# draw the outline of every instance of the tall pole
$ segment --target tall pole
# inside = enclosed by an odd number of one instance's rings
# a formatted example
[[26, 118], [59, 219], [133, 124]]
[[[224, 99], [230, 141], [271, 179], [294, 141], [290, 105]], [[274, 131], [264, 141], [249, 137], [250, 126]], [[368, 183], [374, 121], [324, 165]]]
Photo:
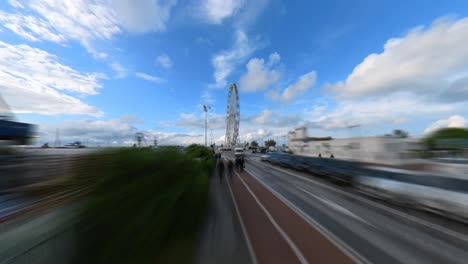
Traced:
[[205, 108], [205, 147], [207, 147], [207, 111]]
[[211, 129], [210, 138], [210, 145], [214, 145], [215, 143], [214, 142], [214, 138], [213, 129]]
[[210, 108], [211, 110], [211, 107], [209, 106], [203, 105], [203, 108], [205, 112], [205, 147], [207, 147], [207, 113]]

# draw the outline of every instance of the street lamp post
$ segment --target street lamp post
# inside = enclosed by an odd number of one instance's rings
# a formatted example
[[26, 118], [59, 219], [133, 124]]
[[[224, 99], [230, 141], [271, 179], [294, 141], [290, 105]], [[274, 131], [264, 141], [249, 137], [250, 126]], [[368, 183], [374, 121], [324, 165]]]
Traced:
[[203, 105], [203, 108], [205, 112], [205, 147], [207, 147], [207, 113], [210, 108], [211, 110], [211, 107], [209, 106]]

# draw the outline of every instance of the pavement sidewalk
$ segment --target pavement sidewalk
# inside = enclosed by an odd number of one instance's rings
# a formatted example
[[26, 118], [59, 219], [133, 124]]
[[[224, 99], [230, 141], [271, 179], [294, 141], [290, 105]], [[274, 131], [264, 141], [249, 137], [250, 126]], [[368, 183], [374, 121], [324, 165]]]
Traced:
[[242, 227], [227, 181], [226, 175], [222, 175], [221, 179], [217, 167], [216, 171], [210, 180], [209, 202], [205, 224], [201, 233], [197, 259], [197, 263], [204, 264], [231, 264], [244, 263], [246, 264], [253, 263]]

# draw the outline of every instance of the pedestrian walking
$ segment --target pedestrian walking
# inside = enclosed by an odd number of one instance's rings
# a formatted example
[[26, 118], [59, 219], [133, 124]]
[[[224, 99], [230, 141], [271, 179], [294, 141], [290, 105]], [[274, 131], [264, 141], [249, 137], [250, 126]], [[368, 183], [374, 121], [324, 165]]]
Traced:
[[239, 163], [240, 167], [240, 172], [244, 172], [243, 171], [245, 167], [245, 161], [243, 157], [241, 157], [240, 160], [240, 165]]
[[221, 183], [222, 181], [222, 179], [224, 175], [224, 162], [221, 160], [219, 160], [217, 166], [218, 164], [218, 169], [219, 179]]
[[234, 167], [234, 165], [232, 161], [233, 160], [228, 160], [228, 170], [229, 178], [232, 179]]
[[237, 172], [240, 172], [240, 159], [241, 158], [237, 157], [235, 159], [235, 168]]

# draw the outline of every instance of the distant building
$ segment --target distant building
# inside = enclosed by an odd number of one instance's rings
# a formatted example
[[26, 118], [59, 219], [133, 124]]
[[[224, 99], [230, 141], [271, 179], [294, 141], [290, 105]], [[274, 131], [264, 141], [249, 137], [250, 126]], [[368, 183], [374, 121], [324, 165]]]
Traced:
[[301, 127], [296, 129], [288, 134], [288, 144], [289, 150], [298, 155], [311, 156], [317, 157], [320, 153], [324, 158], [329, 157], [333, 154], [334, 157], [339, 159], [356, 160], [372, 163], [391, 164], [399, 164], [407, 162], [410, 158], [415, 157], [415, 151], [424, 149], [419, 139], [404, 138], [400, 138], [388, 136], [376, 137], [366, 137], [348, 138], [334, 139], [330, 137], [308, 137], [306, 127]]

